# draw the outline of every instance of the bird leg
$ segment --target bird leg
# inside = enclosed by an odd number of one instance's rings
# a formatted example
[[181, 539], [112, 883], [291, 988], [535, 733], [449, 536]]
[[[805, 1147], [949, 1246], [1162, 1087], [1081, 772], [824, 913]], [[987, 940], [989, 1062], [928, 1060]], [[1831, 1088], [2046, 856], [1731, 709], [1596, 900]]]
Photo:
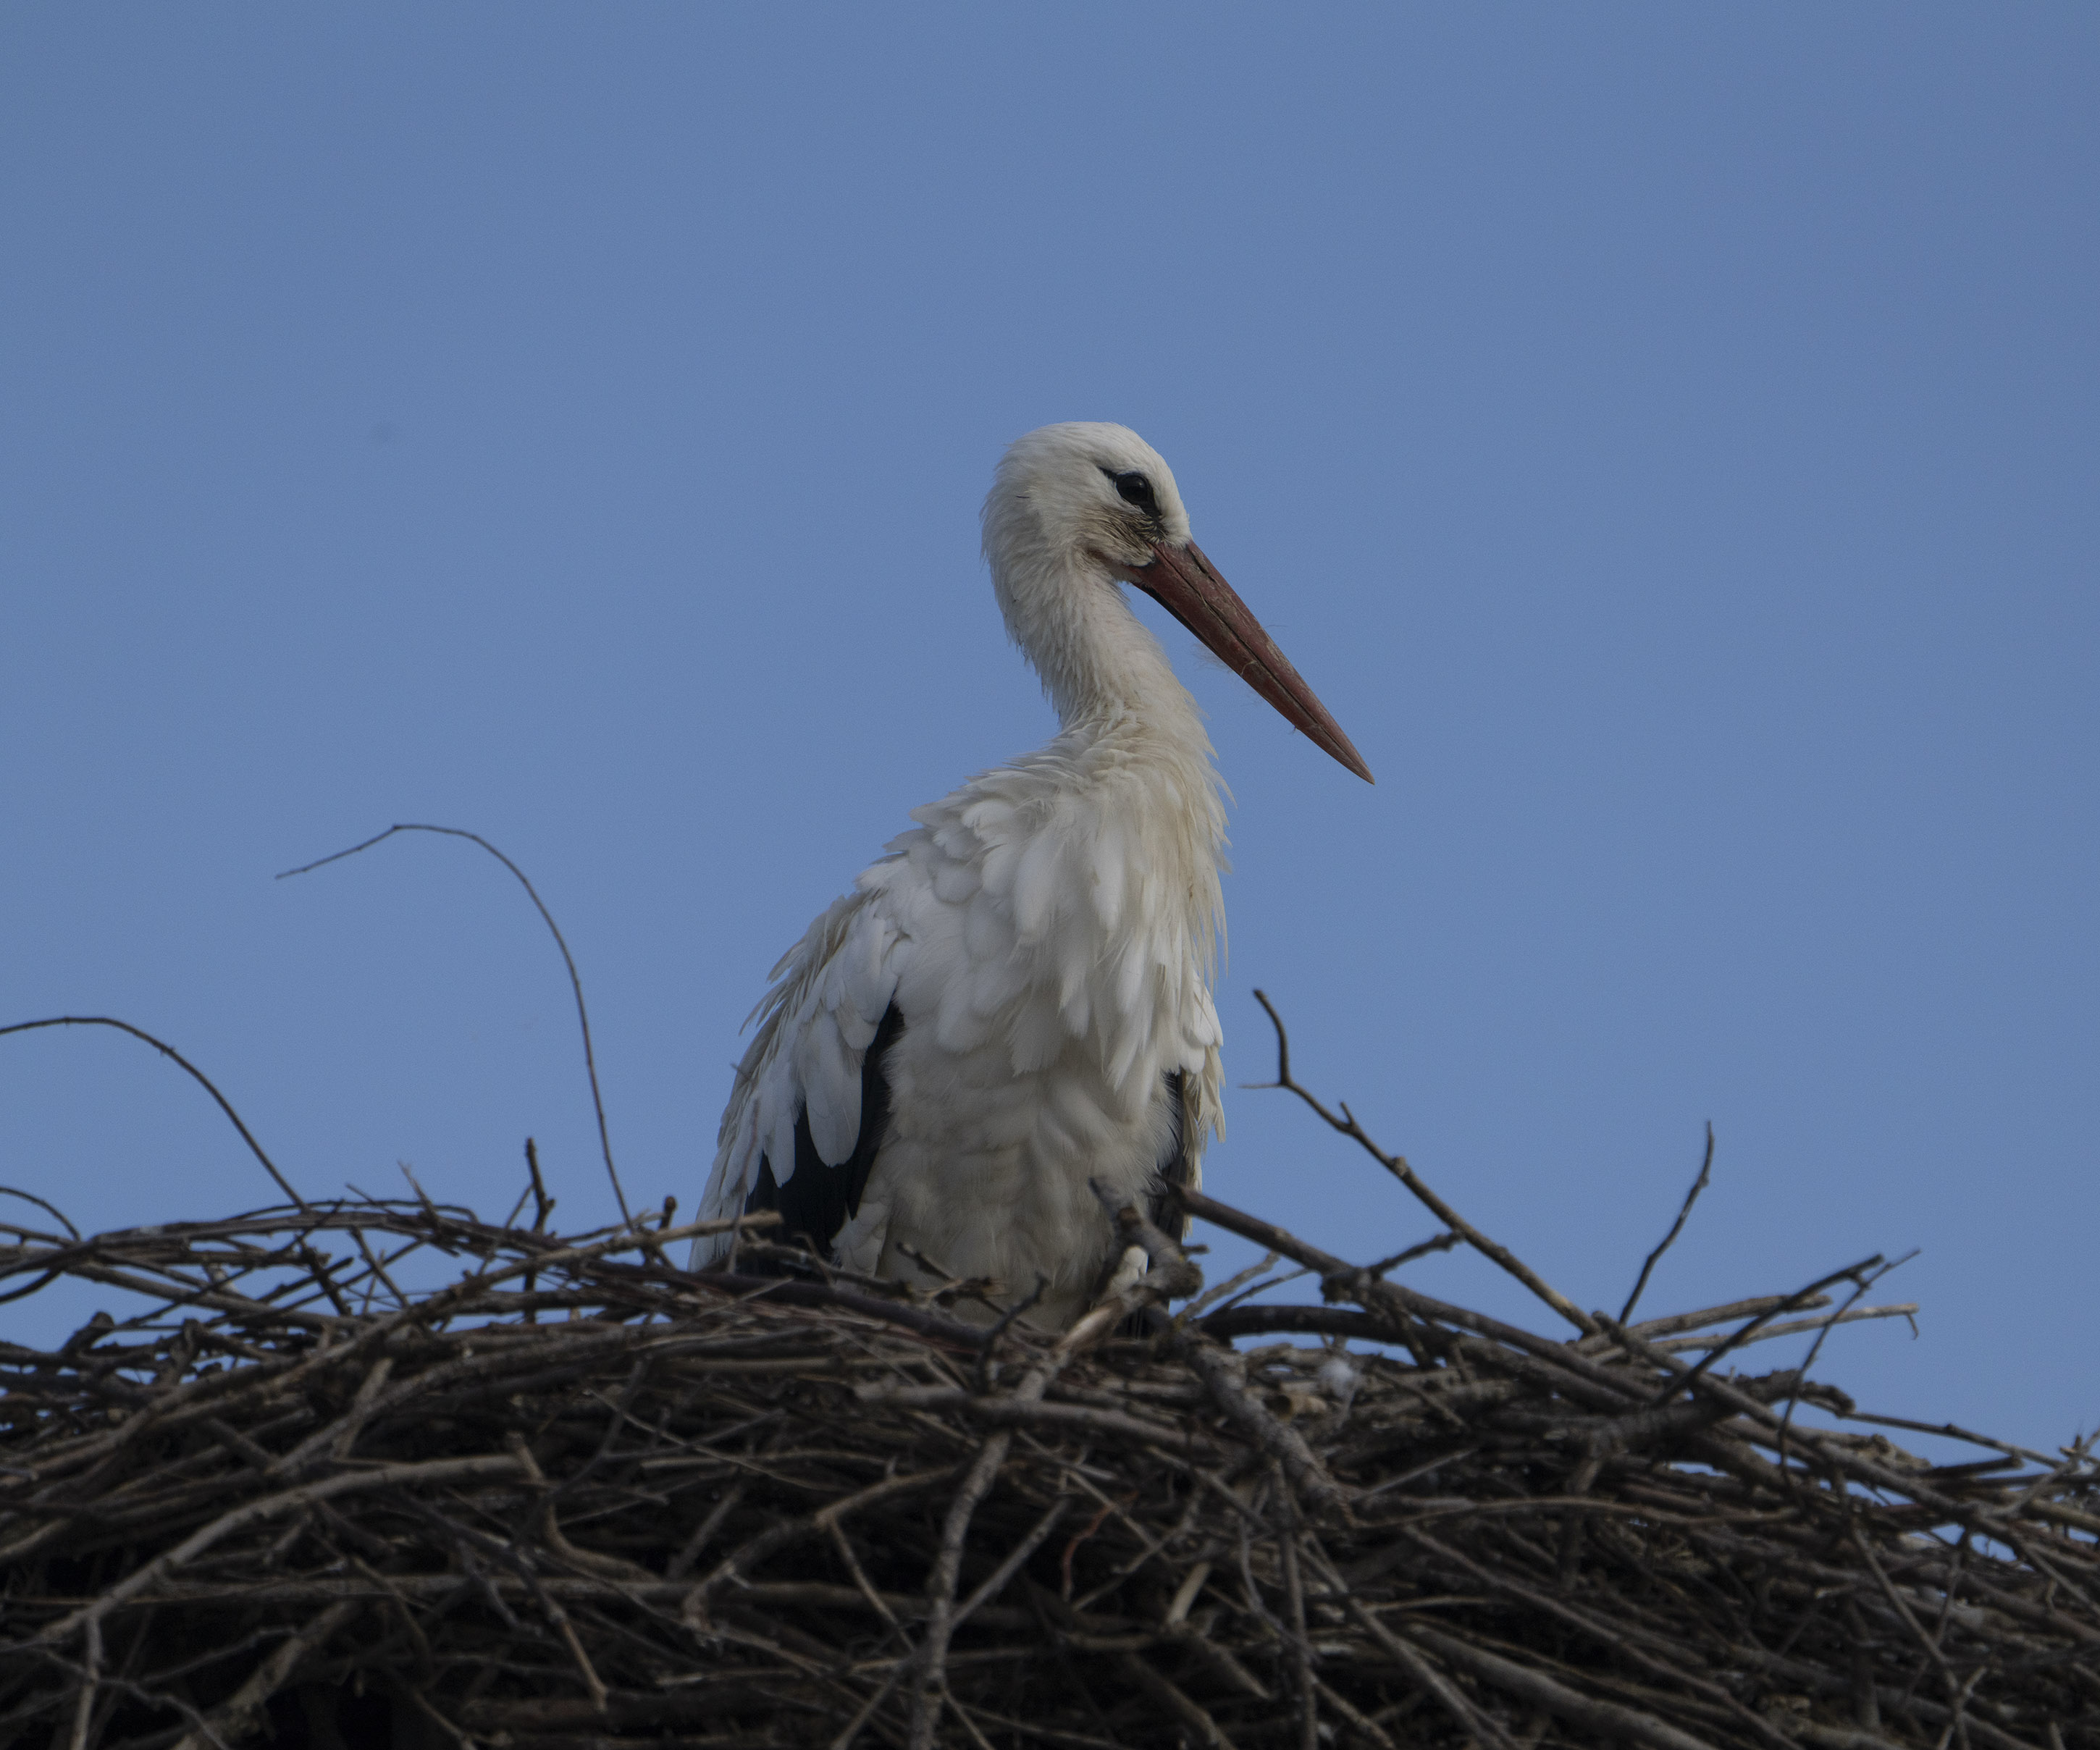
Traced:
[[1202, 1290], [1201, 1270], [1189, 1259], [1180, 1245], [1155, 1224], [1134, 1204], [1120, 1204], [1098, 1179], [1089, 1179], [1089, 1186], [1118, 1230], [1123, 1248], [1096, 1303], [1096, 1307], [1123, 1303], [1125, 1316], [1149, 1306], [1162, 1306], [1170, 1299], [1185, 1298]]

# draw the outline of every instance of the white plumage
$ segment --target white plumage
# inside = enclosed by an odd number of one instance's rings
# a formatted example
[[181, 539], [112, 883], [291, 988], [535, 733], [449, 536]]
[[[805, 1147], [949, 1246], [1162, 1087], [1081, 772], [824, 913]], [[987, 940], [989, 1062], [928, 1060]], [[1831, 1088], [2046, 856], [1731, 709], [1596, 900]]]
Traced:
[[[851, 1268], [912, 1278], [914, 1250], [956, 1276], [990, 1276], [1016, 1299], [1044, 1285], [1033, 1320], [1060, 1327], [1085, 1308], [1116, 1259], [1114, 1232], [1088, 1185], [1090, 1178], [1141, 1206], [1157, 1198], [1163, 1171], [1193, 1179], [1219, 1110], [1221, 1034], [1210, 990], [1220, 932], [1224, 812], [1200, 713], [1123, 597], [1118, 579], [1144, 586], [1339, 760], [1368, 778], [1352, 746], [1194, 545], [1171, 470], [1136, 434], [1117, 425], [1073, 423], [1030, 433], [1006, 454], [984, 510], [985, 551], [1008, 630], [1040, 674], [1064, 725], [1052, 742], [929, 804], [779, 963], [726, 1110], [701, 1218], [774, 1206]], [[699, 1243], [696, 1268], [719, 1259], [726, 1239]]]

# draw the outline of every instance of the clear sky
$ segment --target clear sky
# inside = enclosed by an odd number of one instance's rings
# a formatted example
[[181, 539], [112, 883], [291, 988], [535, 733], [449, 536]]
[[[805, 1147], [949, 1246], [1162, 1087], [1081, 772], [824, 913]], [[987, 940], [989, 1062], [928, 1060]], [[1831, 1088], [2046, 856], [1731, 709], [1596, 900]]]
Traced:
[[[1870, 1252], [1924, 1249], [1886, 1287], [1924, 1315], [1835, 1338], [1820, 1370], [1884, 1408], [2054, 1444], [2100, 1418], [2097, 1115], [2100, 11], [2085, 5], [699, 7], [516, 4], [304, 7], [12, 5], [0, 31], [0, 1020], [106, 1012], [161, 1034], [211, 1073], [308, 1194], [402, 1182], [500, 1214], [535, 1135], [573, 1223], [609, 1212], [561, 966], [521, 893], [470, 846], [412, 839], [292, 883], [271, 876], [404, 819], [484, 832], [527, 869], [566, 928], [591, 997], [615, 1146], [637, 1199], [696, 1198], [744, 1018], [774, 957], [924, 800], [1049, 732], [1048, 709], [1002, 633], [977, 553], [976, 511], [1003, 443], [1049, 420], [1127, 421], [1172, 461], [1202, 540], [1363, 749], [1379, 787], [1350, 778], [1167, 624], [1236, 797], [1224, 1015], [1233, 1081], [1272, 1067], [1255, 985], [1292, 1020], [1299, 1069], [1582, 1304], [1616, 1307], [1717, 1129], [1716, 1183], [1649, 1294], [1652, 1311], [1789, 1287]], [[0, 1040], [0, 1171], [98, 1228], [227, 1212], [273, 1194], [205, 1097], [143, 1047], [78, 1033]], [[1233, 1091], [1211, 1188], [1360, 1259], [1431, 1231], [1401, 1191], [1279, 1095]], [[1476, 1261], [1441, 1259], [1411, 1280], [1546, 1327], [1551, 1316]], [[25, 1333], [87, 1307], [0, 1308]]]

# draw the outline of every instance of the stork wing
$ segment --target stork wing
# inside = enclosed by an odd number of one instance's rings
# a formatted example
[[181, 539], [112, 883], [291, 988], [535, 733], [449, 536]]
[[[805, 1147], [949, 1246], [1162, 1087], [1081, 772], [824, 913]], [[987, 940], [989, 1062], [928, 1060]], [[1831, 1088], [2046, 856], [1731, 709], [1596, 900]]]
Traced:
[[[755, 1014], [762, 1022], [740, 1065], [720, 1131], [717, 1158], [698, 1213], [700, 1219], [721, 1219], [748, 1209], [779, 1209], [789, 1236], [803, 1235], [824, 1250], [855, 1210], [886, 1131], [889, 1103], [881, 1059], [903, 1028], [894, 1003], [902, 935], [865, 892], [836, 901], [774, 969], [774, 984]], [[692, 1267], [705, 1268], [729, 1249], [727, 1235], [696, 1241]]]
[[782, 1214], [783, 1234], [790, 1240], [806, 1240], [821, 1254], [827, 1255], [840, 1230], [858, 1212], [861, 1197], [889, 1127], [889, 1091], [883, 1063], [889, 1047], [904, 1029], [902, 1013], [893, 1002], [885, 1014], [871, 1044], [862, 1056], [858, 1131], [852, 1151], [843, 1162], [826, 1163], [817, 1148], [807, 1106], [796, 1122], [792, 1158], [785, 1183], [777, 1177], [770, 1157], [761, 1157], [757, 1182], [744, 1202], [745, 1210], [774, 1210]]

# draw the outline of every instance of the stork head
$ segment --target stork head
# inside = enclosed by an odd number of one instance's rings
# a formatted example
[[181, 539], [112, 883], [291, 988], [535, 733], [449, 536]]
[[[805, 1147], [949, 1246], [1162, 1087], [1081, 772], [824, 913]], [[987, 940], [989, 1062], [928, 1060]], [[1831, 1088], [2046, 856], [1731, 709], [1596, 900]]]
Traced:
[[1128, 615], [1114, 586], [1120, 580], [1141, 588], [1295, 726], [1357, 775], [1372, 782], [1369, 769], [1335, 720], [1194, 541], [1172, 472], [1158, 452], [1127, 427], [1110, 423], [1075, 422], [1044, 426], [1015, 441], [1002, 460], [983, 510], [984, 549], [1009, 631], [1043, 673], [1061, 711], [1072, 708], [1064, 694], [1118, 628], [1098, 615], [1103, 593]]

